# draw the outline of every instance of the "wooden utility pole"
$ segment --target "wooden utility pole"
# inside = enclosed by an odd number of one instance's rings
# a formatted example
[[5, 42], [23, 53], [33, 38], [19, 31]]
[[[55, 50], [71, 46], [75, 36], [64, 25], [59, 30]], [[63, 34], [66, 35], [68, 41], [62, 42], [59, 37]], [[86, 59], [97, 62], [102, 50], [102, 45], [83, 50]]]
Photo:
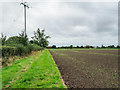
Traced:
[[25, 2], [23, 3], [21, 3], [19, 4], [24, 6], [24, 22], [25, 26], [24, 24], [24, 31], [25, 29], [24, 33], [25, 37], [26, 35], [26, 7], [29, 8], [28, 4]]

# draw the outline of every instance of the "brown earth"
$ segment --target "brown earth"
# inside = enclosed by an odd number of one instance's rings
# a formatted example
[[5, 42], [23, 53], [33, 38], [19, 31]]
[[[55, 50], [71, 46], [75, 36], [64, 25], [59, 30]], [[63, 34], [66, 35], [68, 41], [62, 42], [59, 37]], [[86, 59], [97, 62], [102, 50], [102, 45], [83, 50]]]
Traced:
[[[117, 55], [118, 55], [118, 50], [87, 50], [87, 52], [95, 53], [104, 54]], [[81, 52], [86, 52], [86, 50], [80, 50]], [[75, 51], [79, 51], [79, 50], [75, 50]]]
[[63, 80], [64, 78], [65, 84], [66, 84], [68, 88], [114, 88], [118, 87], [118, 58], [117, 49], [116, 51], [110, 50], [51, 50], [50, 53], [52, 54], [53, 58], [59, 69], [61, 73]]

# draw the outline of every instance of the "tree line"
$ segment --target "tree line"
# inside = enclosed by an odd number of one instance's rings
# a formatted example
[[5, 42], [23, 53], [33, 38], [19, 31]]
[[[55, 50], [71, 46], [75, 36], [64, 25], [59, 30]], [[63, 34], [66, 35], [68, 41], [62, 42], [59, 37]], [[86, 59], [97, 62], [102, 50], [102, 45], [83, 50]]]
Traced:
[[49, 48], [54, 49], [60, 49], [61, 48], [66, 49], [79, 48], [99, 48], [97, 49], [104, 48], [120, 48], [120, 46], [119, 45], [115, 46], [116, 45], [112, 45], [104, 46], [106, 45], [96, 46], [87, 45], [83, 46], [84, 45], [79, 46], [75, 46], [71, 45], [67, 46], [62, 46], [58, 47], [55, 45], [54, 45], [47, 47], [47, 48], [51, 49]]

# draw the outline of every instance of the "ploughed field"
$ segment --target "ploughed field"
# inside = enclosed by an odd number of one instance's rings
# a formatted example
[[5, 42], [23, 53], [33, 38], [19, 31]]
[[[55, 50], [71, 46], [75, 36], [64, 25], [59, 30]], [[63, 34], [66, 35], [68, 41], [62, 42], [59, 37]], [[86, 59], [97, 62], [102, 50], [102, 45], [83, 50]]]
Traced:
[[91, 50], [89, 49], [85, 50], [65, 49], [59, 49], [57, 50], [53, 49], [49, 51], [52, 54], [53, 58], [59, 69], [61, 73], [63, 80], [64, 78], [65, 84], [66, 84], [68, 88], [118, 88], [118, 54], [118, 50]]

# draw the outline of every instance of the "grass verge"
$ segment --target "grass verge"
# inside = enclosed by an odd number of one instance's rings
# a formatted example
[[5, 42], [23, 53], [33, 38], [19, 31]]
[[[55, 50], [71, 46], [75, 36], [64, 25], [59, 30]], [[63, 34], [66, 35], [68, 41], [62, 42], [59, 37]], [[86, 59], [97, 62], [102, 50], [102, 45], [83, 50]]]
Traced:
[[61, 77], [58, 69], [52, 58], [52, 57], [48, 50], [46, 48], [46, 50], [38, 52], [36, 55], [27, 57], [28, 58], [17, 60], [19, 61], [15, 61], [11, 66], [7, 66], [2, 69], [2, 88], [66, 88], [66, 86], [64, 86], [62, 82], [60, 77]]

